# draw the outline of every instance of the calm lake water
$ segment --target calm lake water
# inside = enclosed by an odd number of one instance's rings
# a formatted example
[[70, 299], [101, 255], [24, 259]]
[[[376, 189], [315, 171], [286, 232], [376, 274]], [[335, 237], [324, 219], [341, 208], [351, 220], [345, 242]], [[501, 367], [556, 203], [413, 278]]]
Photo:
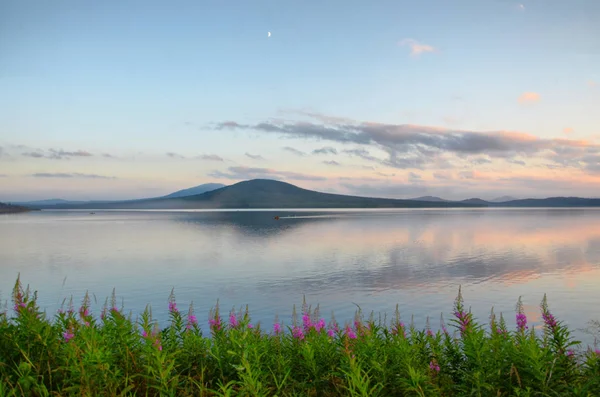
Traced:
[[[163, 322], [167, 317], [168, 297], [173, 287], [180, 309], [193, 301], [197, 317], [207, 322], [209, 309], [219, 300], [222, 311], [249, 304], [252, 319], [270, 328], [276, 314], [289, 325], [293, 305], [301, 306], [304, 295], [310, 305], [320, 304], [321, 313], [328, 319], [332, 309], [339, 321], [351, 320], [358, 304], [366, 314], [372, 310], [392, 315], [397, 303], [404, 321], [409, 322], [413, 313], [415, 323], [422, 327], [429, 315], [432, 327], [438, 329], [441, 311], [448, 320], [460, 284], [466, 301], [480, 320], [486, 321], [492, 306], [514, 324], [515, 303], [521, 295], [531, 321], [540, 322], [538, 306], [545, 292], [554, 313], [574, 328], [584, 328], [589, 320], [600, 318], [600, 209], [449, 209], [443, 210], [330, 211], [222, 212], [96, 211], [95, 215], [76, 211], [46, 211], [0, 217], [0, 299], [7, 300], [19, 272], [24, 283], [39, 291], [39, 303], [51, 314], [58, 309], [63, 299], [72, 295], [77, 305], [87, 290], [97, 298], [96, 313], [115, 287], [119, 303], [136, 314], [151, 303], [154, 316]], [[590, 343], [585, 334], [578, 333], [578, 337]]]

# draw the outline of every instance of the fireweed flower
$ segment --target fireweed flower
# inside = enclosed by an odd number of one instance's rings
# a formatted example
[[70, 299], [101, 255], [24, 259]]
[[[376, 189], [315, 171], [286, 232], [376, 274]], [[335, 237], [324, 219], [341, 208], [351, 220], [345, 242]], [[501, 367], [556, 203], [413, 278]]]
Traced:
[[177, 313], [178, 311], [177, 306], [175, 301], [170, 301], [169, 304], [169, 312], [172, 313]]
[[273, 327], [274, 334], [278, 335], [279, 334], [283, 331], [281, 329], [281, 324], [279, 323], [275, 323], [274, 322]]
[[350, 339], [356, 339], [357, 337], [357, 336], [353, 329], [349, 326], [347, 326], [345, 330], [345, 332], [346, 336]]
[[329, 329], [327, 332], [328, 336], [332, 338], [336, 337], [335, 336], [335, 331], [333, 329]]
[[71, 330], [67, 330], [63, 333], [63, 337], [65, 341], [65, 342], [69, 342], [74, 336], [74, 335]]
[[434, 335], [434, 334], [429, 328], [427, 331], [427, 336], [429, 337], [433, 337]]
[[304, 333], [301, 327], [294, 326], [292, 330], [292, 336], [295, 338], [299, 340], [303, 340], [304, 338]]
[[231, 328], [236, 328], [239, 324], [239, 322], [235, 313], [232, 312], [229, 317], [229, 324]]
[[309, 332], [310, 330], [313, 326], [310, 316], [307, 312], [304, 312], [303, 316], [302, 317], [303, 327], [305, 332]]
[[187, 323], [186, 327], [188, 330], [197, 325], [197, 318], [194, 314], [190, 314], [187, 319]]
[[213, 318], [209, 319], [209, 324], [211, 329], [216, 331], [221, 329], [221, 321], [219, 317], [215, 317], [217, 318]]
[[314, 326], [314, 327], [317, 332], [319, 332], [326, 327], [326, 323], [324, 319], [322, 317]]
[[527, 322], [527, 318], [525, 314], [523, 313], [517, 313], [516, 318], [517, 328], [518, 330], [524, 332], [527, 328], [528, 330]]
[[432, 360], [429, 365], [429, 367], [432, 371], [439, 372], [440, 372], [440, 368], [438, 364], [434, 361]]
[[574, 355], [574, 351], [572, 350], [567, 350], [566, 352], [566, 356], [569, 357], [575, 356]]

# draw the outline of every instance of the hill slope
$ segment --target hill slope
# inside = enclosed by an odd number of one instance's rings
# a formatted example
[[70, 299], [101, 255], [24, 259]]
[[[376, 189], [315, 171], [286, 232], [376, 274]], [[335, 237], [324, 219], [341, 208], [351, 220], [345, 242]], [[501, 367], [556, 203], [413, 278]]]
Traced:
[[477, 206], [463, 203], [441, 202], [424, 202], [420, 201], [372, 198], [322, 193], [305, 189], [283, 182], [271, 180], [258, 179], [241, 182], [197, 195], [173, 198], [162, 198], [105, 203], [88, 203], [80, 205], [58, 205], [51, 208], [60, 209], [160, 209], [239, 209], [296, 208], [435, 208], [458, 207], [472, 207]]
[[202, 194], [207, 192], [221, 188], [226, 186], [224, 184], [216, 183], [209, 183], [177, 191], [162, 197], [163, 198], [174, 198], [183, 197]]

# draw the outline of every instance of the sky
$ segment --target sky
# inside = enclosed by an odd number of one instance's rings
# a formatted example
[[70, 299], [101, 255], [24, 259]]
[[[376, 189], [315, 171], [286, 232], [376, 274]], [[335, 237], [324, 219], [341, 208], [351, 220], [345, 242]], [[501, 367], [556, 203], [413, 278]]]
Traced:
[[152, 197], [208, 182], [230, 184], [253, 178], [276, 179], [319, 191], [368, 196], [403, 198], [431, 195], [454, 199], [470, 198], [574, 196], [600, 197], [600, 23], [600, 0], [472, 0], [368, 1], [206, 0], [182, 1], [0, 0], [0, 202], [45, 199], [118, 199]]

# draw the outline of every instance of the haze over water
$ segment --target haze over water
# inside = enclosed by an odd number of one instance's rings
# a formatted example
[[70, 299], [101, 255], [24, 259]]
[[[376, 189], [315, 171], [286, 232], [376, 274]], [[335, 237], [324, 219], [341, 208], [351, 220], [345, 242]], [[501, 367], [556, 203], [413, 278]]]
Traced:
[[[18, 273], [24, 283], [39, 291], [39, 302], [51, 315], [58, 309], [62, 300], [72, 295], [77, 307], [86, 290], [97, 297], [95, 315], [114, 287], [120, 303], [137, 315], [150, 303], [154, 316], [163, 322], [168, 318], [167, 299], [173, 287], [181, 311], [193, 300], [198, 319], [206, 325], [209, 309], [219, 300], [222, 311], [248, 304], [253, 319], [270, 328], [275, 315], [290, 325], [293, 304], [300, 308], [304, 294], [309, 305], [320, 304], [322, 315], [328, 320], [332, 309], [340, 322], [351, 320], [358, 304], [367, 315], [372, 310], [392, 314], [397, 303], [405, 323], [413, 316], [417, 326], [423, 326], [429, 315], [432, 327], [438, 329], [440, 312], [448, 319], [460, 284], [466, 301], [480, 321], [486, 322], [491, 307], [503, 313], [512, 328], [516, 300], [521, 294], [530, 320], [539, 322], [538, 304], [547, 292], [551, 310], [573, 328], [584, 328], [589, 320], [600, 319], [600, 227], [600, 209], [428, 209], [424, 210], [195, 212], [159, 211], [97, 211], [95, 215], [79, 211], [47, 211], [0, 217], [0, 298], [7, 300]], [[579, 332], [578, 338], [592, 342]]]

